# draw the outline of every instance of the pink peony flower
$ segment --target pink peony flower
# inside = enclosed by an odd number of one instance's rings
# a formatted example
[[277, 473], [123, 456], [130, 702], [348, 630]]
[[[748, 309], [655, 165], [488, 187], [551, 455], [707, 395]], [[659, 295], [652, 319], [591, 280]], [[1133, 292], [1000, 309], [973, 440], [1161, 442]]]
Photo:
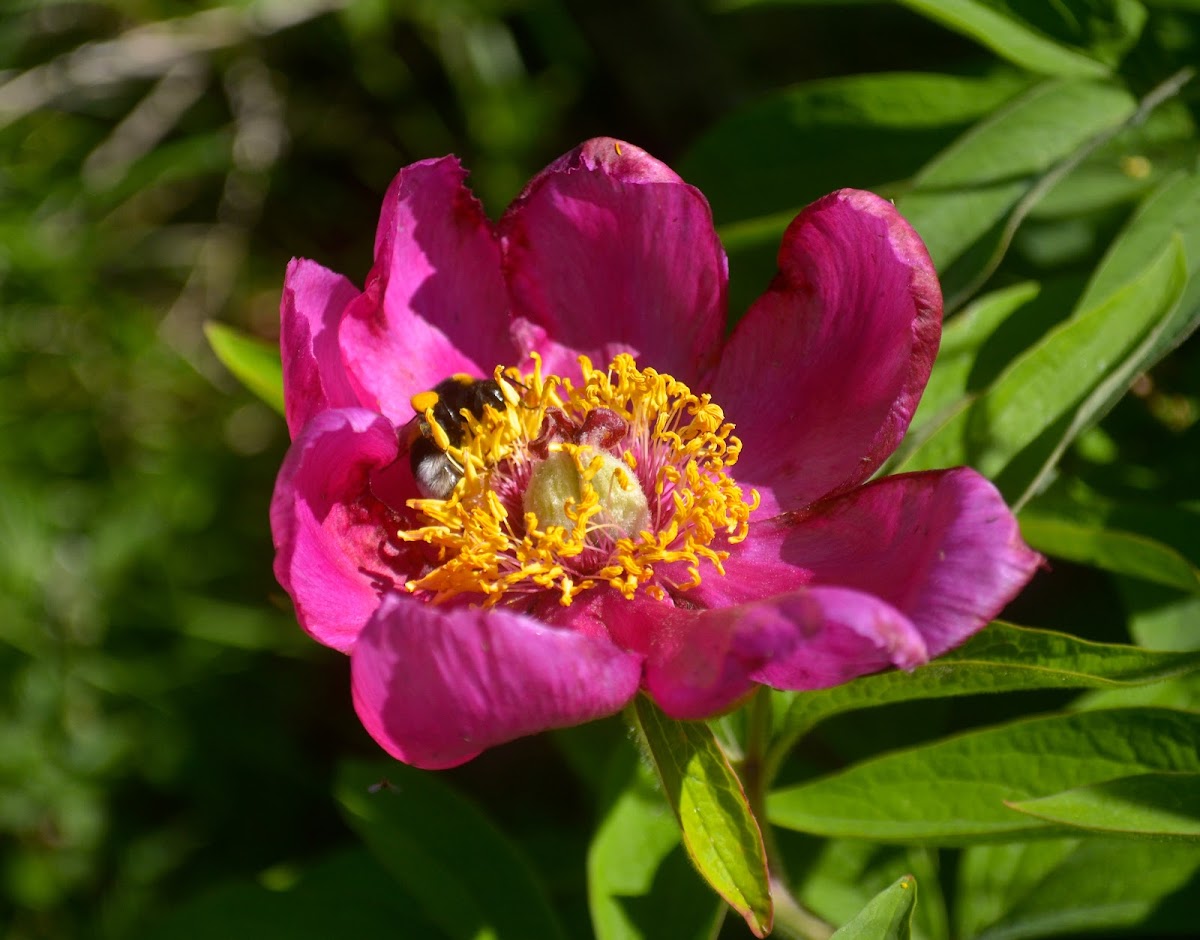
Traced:
[[[416, 766], [445, 769], [515, 737], [611, 715], [642, 690], [673, 718], [699, 719], [727, 709], [761, 684], [788, 690], [819, 689], [890, 666], [911, 668], [959, 644], [984, 626], [1027, 582], [1041, 559], [1023, 544], [1013, 516], [988, 480], [965, 468], [868, 480], [902, 439], [930, 373], [940, 336], [941, 293], [927, 251], [890, 203], [868, 192], [840, 190], [804, 209], [783, 235], [777, 278], [726, 338], [726, 261], [704, 197], [661, 163], [630, 144], [597, 138], [561, 158], [535, 178], [495, 225], [486, 218], [455, 158], [426, 160], [402, 169], [386, 195], [364, 290], [308, 259], [289, 264], [282, 300], [282, 344], [290, 450], [280, 472], [271, 509], [278, 579], [293, 599], [300, 623], [316, 640], [350, 654], [355, 708], [368, 731], [391, 755]], [[478, 389], [468, 382], [423, 395], [457, 373], [485, 381], [492, 407], [455, 405], [446, 389]]]

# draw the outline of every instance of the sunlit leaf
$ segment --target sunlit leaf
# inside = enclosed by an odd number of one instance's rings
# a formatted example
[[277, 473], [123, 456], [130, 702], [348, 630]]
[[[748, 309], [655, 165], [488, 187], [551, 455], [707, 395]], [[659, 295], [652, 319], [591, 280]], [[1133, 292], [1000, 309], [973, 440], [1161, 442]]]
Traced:
[[1077, 223], [1080, 217], [1104, 209], [1137, 200], [1194, 165], [1196, 124], [1184, 99], [1172, 97], [1144, 118], [1132, 121], [1110, 140], [1088, 155], [1079, 166], [1055, 185], [1030, 211], [1030, 219], [1042, 221], [1053, 219]]
[[663, 791], [677, 819], [688, 854], [706, 881], [743, 917], [756, 936], [763, 936], [771, 930], [772, 904], [762, 837], [739, 780], [706, 724], [695, 722], [677, 722], [668, 718], [644, 696], [639, 696], [629, 711], [638, 728], [663, 787]]
[[[1004, 940], [1020, 940], [1095, 930], [1107, 935], [1117, 929], [1144, 924], [1151, 913], [1163, 933], [1150, 926], [1147, 936], [1188, 935], [1194, 927], [1194, 882], [1200, 866], [1200, 849], [1192, 845], [1120, 839], [1042, 839], [1026, 843], [974, 846], [964, 851], [959, 873], [957, 936]], [[1165, 909], [1172, 894], [1180, 900], [1174, 912]]]
[[677, 166], [684, 178], [701, 188], [711, 203], [727, 249], [737, 252], [748, 244], [765, 243], [774, 251], [784, 227], [797, 210], [816, 198], [840, 187], [878, 188], [906, 180], [966, 128], [988, 114], [1028, 85], [1028, 79], [1010, 72], [999, 72], [982, 78], [928, 73], [887, 73], [846, 76], [799, 84], [770, 94], [735, 111], [704, 132]]
[[731, 310], [741, 312], [759, 295], [776, 271], [776, 253], [785, 227], [802, 207], [830, 191], [850, 186], [893, 195], [918, 170], [974, 122], [988, 114], [1028, 85], [1028, 78], [1006, 71], [981, 78], [927, 73], [889, 73], [846, 76], [805, 83], [778, 91], [735, 111], [705, 132], [677, 166], [683, 178], [700, 187], [711, 203], [730, 261]]
[[831, 940], [910, 940], [913, 911], [917, 898], [917, 882], [910, 875], [901, 878], [874, 898], [857, 916], [834, 933]]
[[1041, 186], [1064, 175], [1084, 153], [1120, 129], [1137, 111], [1137, 101], [1128, 91], [1114, 84], [1076, 79], [1045, 82], [1029, 90], [972, 128], [915, 175], [910, 189], [897, 198], [897, 206], [925, 241], [942, 279], [944, 291], [952, 307], [1004, 251], [1011, 233], [1005, 227], [1014, 211], [1027, 212], [1033, 205], [1024, 201]]
[[682, 848], [679, 825], [659, 789], [653, 772], [627, 744], [614, 757], [607, 781], [620, 787], [611, 795], [590, 847], [587, 860], [588, 896], [593, 928], [598, 940], [653, 940], [666, 936], [697, 940], [709, 938], [725, 907], [698, 876]]
[[1034, 799], [1010, 802], [1008, 806], [1048, 822], [1110, 834], [1120, 834], [1158, 839], [1200, 840], [1200, 774], [1179, 773], [1175, 774], [1148, 774], [1114, 779]]
[[913, 876], [920, 886], [920, 903], [915, 906], [912, 919], [912, 935], [920, 940], [949, 940], [948, 914], [939, 879], [940, 862], [937, 850], [925, 847], [880, 845], [860, 840], [807, 839], [788, 833], [779, 833], [779, 842], [790, 871], [797, 871], [799, 881], [795, 888], [797, 899], [809, 910], [831, 924], [849, 924], [879, 893], [884, 892], [903, 876]]
[[1146, 17], [1145, 9], [1134, 0], [1058, 0], [1054, 3], [1027, 3], [1011, 0], [899, 0], [906, 6], [976, 40], [998, 54], [1032, 71], [1055, 75], [1086, 76], [1102, 74], [1115, 65], [1138, 38]]
[[911, 672], [891, 671], [868, 676], [820, 691], [774, 694], [778, 740], [771, 750], [775, 761], [795, 738], [826, 718], [847, 711], [911, 700], [1034, 689], [1094, 688], [1099, 689], [1136, 687], [1200, 669], [1200, 652], [1157, 652], [1132, 646], [1094, 643], [1060, 633], [1019, 627], [997, 622], [975, 635], [966, 644]]
[[229, 371], [249, 390], [280, 414], [284, 414], [283, 381], [279, 350], [277, 346], [249, 336], [223, 324], [210, 321], [204, 326], [205, 334], [216, 356]]
[[1021, 282], [981, 296], [945, 324], [935, 366], [908, 431], [893, 461], [897, 465], [919, 447], [937, 427], [964, 406], [964, 402], [986, 390], [1009, 363], [1068, 315], [1083, 284], [1073, 279], [1064, 279], [1048, 284]]
[[1011, 809], [1007, 803], [1031, 799], [1120, 777], [1153, 772], [1199, 772], [1200, 760], [1195, 744], [1200, 736], [1200, 715], [1163, 709], [1137, 708], [1064, 714], [1019, 721], [880, 756], [818, 780], [782, 789], [768, 796], [769, 817], [777, 825], [819, 835], [951, 845], [1013, 837], [1050, 828], [1048, 824]]
[[1097, 417], [1099, 405], [1109, 400], [1110, 387], [1131, 380], [1136, 369], [1146, 362], [1162, 329], [1169, 323], [1188, 276], [1180, 245], [1173, 242], [1140, 277], [1097, 307], [1062, 324], [1016, 360], [985, 392], [959, 409], [899, 466], [904, 471], [968, 464], [994, 479], [1012, 501], [1022, 497], [1067, 443]]
[[1128, 575], [1193, 593], [1200, 593], [1200, 572], [1179, 553], [1170, 547], [1147, 537], [1043, 514], [1025, 511], [1020, 516], [1022, 535], [1032, 547], [1049, 555], [1084, 564], [1089, 564], [1114, 573]]
[[1149, 268], [1162, 251], [1176, 239], [1182, 246], [1186, 260], [1188, 282], [1176, 311], [1148, 359], [1153, 362], [1190, 335], [1200, 320], [1200, 249], [1200, 174], [1194, 172], [1178, 173], [1167, 180], [1148, 197], [1114, 241], [1093, 274], [1079, 304], [1081, 310], [1091, 309], [1111, 297]]

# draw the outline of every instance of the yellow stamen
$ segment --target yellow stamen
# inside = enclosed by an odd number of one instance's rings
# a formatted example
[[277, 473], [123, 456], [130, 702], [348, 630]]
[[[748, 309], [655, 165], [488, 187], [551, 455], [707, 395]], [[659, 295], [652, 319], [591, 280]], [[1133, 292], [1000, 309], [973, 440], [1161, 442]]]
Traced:
[[[584, 382], [577, 388], [567, 379], [542, 375], [540, 358], [535, 353], [529, 374], [498, 368], [494, 375], [508, 406], [499, 412], [487, 406], [481, 419], [464, 413], [465, 429], [461, 445], [436, 441], [463, 471], [463, 477], [447, 499], [412, 499], [409, 504], [427, 516], [428, 524], [398, 533], [401, 540], [423, 541], [437, 548], [437, 565], [405, 586], [411, 592], [427, 592], [435, 602], [467, 594], [486, 607], [516, 593], [554, 591], [565, 606], [582, 592], [605, 584], [631, 599], [640, 589], [655, 599], [700, 585], [702, 560], [720, 573], [728, 551], [710, 546], [719, 538], [734, 544], [747, 536], [750, 513], [759, 505], [758, 493], [752, 490], [748, 501], [726, 471], [736, 461], [742, 445], [708, 394], [695, 395], [685, 384], [651, 369], [639, 370], [629, 354], [619, 354], [607, 370], [596, 370], [587, 357], [579, 357]], [[539, 438], [549, 408], [563, 411], [570, 427], [581, 427], [590, 412], [603, 408], [618, 415], [629, 429], [612, 456], [630, 469], [615, 468], [589, 444], [555, 439], [541, 445], [551, 453], [569, 454], [579, 477], [579, 498], [565, 498], [558, 524], [540, 524], [536, 514], [521, 509], [521, 495], [539, 461], [529, 446]], [[619, 487], [640, 486], [649, 499], [649, 522], [639, 533], [614, 532], [606, 514], [606, 496], [611, 496], [614, 479]], [[680, 565], [687, 575], [682, 581], [660, 570], [666, 565]]]

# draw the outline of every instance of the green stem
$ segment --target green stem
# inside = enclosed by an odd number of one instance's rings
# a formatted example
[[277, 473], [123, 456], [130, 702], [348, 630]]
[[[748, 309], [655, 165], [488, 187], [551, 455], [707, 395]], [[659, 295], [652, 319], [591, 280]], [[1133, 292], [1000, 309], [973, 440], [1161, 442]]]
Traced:
[[741, 765], [742, 781], [751, 810], [759, 825], [762, 834], [770, 875], [772, 897], [774, 901], [775, 933], [790, 940], [827, 940], [833, 934], [833, 928], [803, 907], [790, 892], [783, 858], [766, 815], [765, 798], [771, 780], [767, 763], [767, 752], [771, 728], [771, 703], [767, 691], [760, 688], [749, 704], [746, 749]]

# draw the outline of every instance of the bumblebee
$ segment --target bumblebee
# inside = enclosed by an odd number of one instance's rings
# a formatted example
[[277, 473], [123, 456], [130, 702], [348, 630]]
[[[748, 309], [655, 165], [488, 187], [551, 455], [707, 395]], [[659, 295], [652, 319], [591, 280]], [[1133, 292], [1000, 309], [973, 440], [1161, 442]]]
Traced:
[[431, 411], [433, 420], [444, 430], [451, 444], [457, 446], [462, 442], [466, 427], [465, 412], [478, 419], [483, 418], [485, 406], [489, 406], [499, 412], [507, 406], [498, 383], [493, 379], [480, 379], [460, 372], [442, 381], [430, 390], [412, 396], [411, 403], [416, 415], [410, 424], [410, 462], [418, 490], [424, 498], [447, 499], [463, 475], [463, 468], [436, 443], [426, 413]]

